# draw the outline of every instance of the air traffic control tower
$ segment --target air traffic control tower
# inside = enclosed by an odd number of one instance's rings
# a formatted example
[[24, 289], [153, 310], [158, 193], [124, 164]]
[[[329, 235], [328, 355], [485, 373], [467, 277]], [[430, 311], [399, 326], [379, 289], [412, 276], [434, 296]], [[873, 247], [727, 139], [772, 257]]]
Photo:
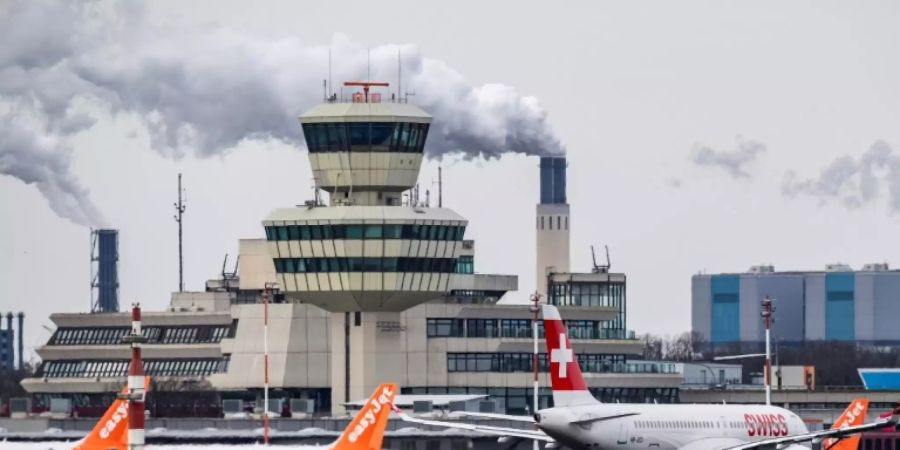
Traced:
[[379, 93], [369, 93], [371, 86], [387, 86], [387, 83], [358, 82], [345, 84], [364, 88], [344, 103], [333, 97], [300, 116], [317, 190], [330, 198], [328, 207], [312, 202], [307, 206], [274, 210], [263, 222], [279, 286], [287, 301], [312, 304], [330, 312], [331, 353], [331, 375], [344, 374], [346, 386], [332, 386], [333, 405], [364, 397], [380, 383], [389, 381], [392, 367], [406, 367], [408, 350], [402, 333], [388, 330], [402, 323], [400, 313], [416, 305], [446, 296], [462, 247], [467, 220], [448, 208], [434, 208], [419, 204], [411, 192], [403, 202], [405, 192], [415, 188], [432, 117], [416, 106], [401, 102], [381, 102]]

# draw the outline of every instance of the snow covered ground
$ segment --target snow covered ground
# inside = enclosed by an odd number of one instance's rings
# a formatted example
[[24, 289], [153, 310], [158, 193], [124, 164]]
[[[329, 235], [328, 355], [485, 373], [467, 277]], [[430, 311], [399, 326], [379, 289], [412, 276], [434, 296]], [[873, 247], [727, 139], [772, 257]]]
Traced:
[[[75, 442], [4, 442], [0, 441], [0, 450], [70, 450]], [[157, 446], [151, 445], [145, 447], [150, 450], [252, 450], [257, 449], [261, 450], [266, 447], [256, 444], [248, 444], [246, 445], [161, 445]], [[327, 446], [306, 446], [290, 445], [290, 449], [305, 450], [326, 450]], [[268, 448], [275, 447], [280, 447], [277, 445], [273, 445]]]

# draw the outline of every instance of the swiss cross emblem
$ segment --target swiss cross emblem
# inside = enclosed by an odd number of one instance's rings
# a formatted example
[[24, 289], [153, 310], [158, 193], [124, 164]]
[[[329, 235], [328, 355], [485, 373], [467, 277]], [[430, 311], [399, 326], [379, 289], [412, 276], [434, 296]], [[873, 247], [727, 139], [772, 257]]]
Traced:
[[558, 363], [558, 374], [559, 378], [567, 378], [567, 364], [573, 361], [573, 351], [568, 348], [566, 333], [560, 333], [559, 342], [559, 348], [553, 349], [551, 352], [551, 362]]

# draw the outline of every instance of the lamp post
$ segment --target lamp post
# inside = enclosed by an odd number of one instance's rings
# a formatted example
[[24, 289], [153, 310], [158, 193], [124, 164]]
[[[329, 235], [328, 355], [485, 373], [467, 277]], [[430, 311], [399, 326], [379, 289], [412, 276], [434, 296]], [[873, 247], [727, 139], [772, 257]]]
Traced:
[[770, 338], [770, 332], [771, 324], [774, 319], [774, 310], [775, 312], [774, 300], [767, 296], [761, 301], [761, 317], [763, 318], [765, 327], [765, 353], [723, 356], [712, 358], [716, 361], [730, 360], [747, 358], [765, 356], [764, 371], [764, 377], [765, 399], [766, 405], [771, 405], [771, 361]]
[[765, 381], [766, 405], [771, 405], [771, 363], [770, 340], [770, 329], [773, 314], [775, 310], [772, 299], [767, 296], [761, 301], [761, 315], [764, 321], [765, 327], [765, 373], [764, 377]]
[[[538, 350], [539, 346], [538, 341], [538, 314], [540, 310], [540, 304], [541, 296], [537, 291], [529, 297], [532, 304], [529, 309], [533, 314], [532, 328], [533, 342], [533, 397], [532, 414], [536, 415], [538, 410], [539, 396], [538, 397], [539, 385], [539, 355]], [[534, 439], [533, 444], [533, 450], [538, 450], [538, 442]]]

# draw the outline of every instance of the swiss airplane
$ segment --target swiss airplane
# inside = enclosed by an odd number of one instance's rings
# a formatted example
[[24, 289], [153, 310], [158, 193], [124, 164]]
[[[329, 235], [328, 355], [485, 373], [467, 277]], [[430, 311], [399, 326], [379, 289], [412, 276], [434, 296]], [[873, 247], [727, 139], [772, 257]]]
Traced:
[[616, 449], [627, 450], [649, 449], [672, 450], [745, 450], [765, 448], [784, 450], [809, 450], [801, 443], [818, 442], [827, 439], [838, 441], [865, 431], [897, 426], [900, 415], [900, 407], [896, 407], [890, 416], [867, 424], [861, 424], [869, 404], [863, 400], [854, 401], [832, 429], [811, 433], [796, 414], [783, 408], [766, 405], [603, 404], [591, 395], [584, 380], [565, 326], [555, 306], [543, 305], [543, 316], [550, 367], [554, 407], [537, 411], [534, 417], [468, 413], [463, 415], [500, 418], [534, 423], [537, 431], [420, 419], [398, 412], [402, 420], [428, 425], [465, 429], [503, 436], [505, 441], [512, 439], [528, 439], [547, 442], [550, 448], [564, 445], [573, 449], [608, 450]]
[[[393, 400], [397, 392], [397, 384], [387, 383], [378, 386], [368, 401], [363, 406], [338, 439], [329, 447], [333, 450], [382, 450], [382, 445], [384, 434], [391, 411]], [[128, 411], [127, 400], [117, 399], [110, 407], [91, 432], [74, 446], [72, 450], [128, 450], [127, 434], [128, 422], [127, 415]], [[148, 381], [144, 386], [150, 386]]]

